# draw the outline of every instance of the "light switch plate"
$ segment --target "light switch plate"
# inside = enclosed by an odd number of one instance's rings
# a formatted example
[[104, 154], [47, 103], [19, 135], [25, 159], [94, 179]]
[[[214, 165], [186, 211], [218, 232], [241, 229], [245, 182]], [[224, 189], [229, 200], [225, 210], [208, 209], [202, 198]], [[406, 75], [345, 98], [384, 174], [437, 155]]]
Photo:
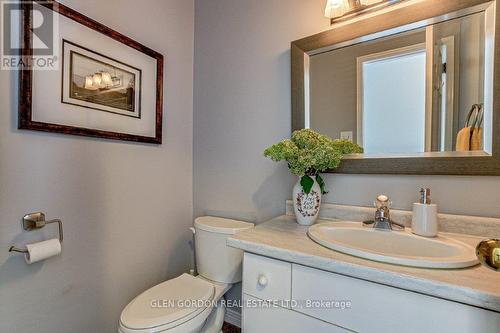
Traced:
[[340, 136], [341, 140], [347, 140], [352, 142], [353, 140], [353, 132], [351, 131], [342, 131]]

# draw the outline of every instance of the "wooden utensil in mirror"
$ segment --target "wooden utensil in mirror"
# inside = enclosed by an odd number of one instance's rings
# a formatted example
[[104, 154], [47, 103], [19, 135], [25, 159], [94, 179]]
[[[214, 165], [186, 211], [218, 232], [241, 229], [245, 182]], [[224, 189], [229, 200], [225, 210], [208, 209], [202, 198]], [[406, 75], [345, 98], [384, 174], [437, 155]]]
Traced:
[[485, 266], [496, 271], [500, 271], [500, 239], [489, 239], [491, 240], [486, 240], [479, 243], [476, 248], [476, 254], [480, 262]]

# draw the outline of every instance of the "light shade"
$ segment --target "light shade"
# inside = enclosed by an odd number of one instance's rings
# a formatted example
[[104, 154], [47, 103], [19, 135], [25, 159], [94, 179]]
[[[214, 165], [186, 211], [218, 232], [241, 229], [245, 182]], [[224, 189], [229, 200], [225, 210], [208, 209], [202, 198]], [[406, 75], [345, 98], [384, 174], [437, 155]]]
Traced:
[[93, 86], [93, 77], [91, 76], [86, 76], [85, 79], [85, 83], [84, 88], [90, 90], [94, 90], [95, 88]]
[[360, 4], [366, 6], [372, 5], [378, 3], [383, 2], [383, 0], [360, 0]]
[[102, 82], [105, 86], [112, 86], [113, 84], [112, 77], [111, 79], [111, 74], [108, 72], [101, 72]]
[[99, 88], [101, 87], [102, 79], [101, 74], [99, 73], [97, 73], [93, 75], [93, 86], [97, 88]]
[[349, 2], [348, 0], [327, 0], [326, 6], [325, 9], [325, 17], [329, 18], [333, 18], [341, 16], [348, 12], [350, 7]]

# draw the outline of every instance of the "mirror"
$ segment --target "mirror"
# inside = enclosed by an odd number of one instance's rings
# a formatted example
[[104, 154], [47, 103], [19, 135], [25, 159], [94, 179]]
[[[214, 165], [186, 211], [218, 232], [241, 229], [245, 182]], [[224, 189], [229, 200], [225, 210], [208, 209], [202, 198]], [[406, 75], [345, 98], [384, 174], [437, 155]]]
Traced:
[[[333, 138], [352, 140], [364, 148], [365, 155], [412, 154], [430, 152], [474, 151], [479, 152], [491, 151], [491, 108], [484, 108], [485, 94], [485, 16], [484, 11], [452, 20], [311, 56], [309, 68], [309, 127]], [[471, 127], [473, 140], [464, 140], [464, 135], [458, 133], [466, 127]], [[433, 65], [427, 69], [428, 61]]]
[[[367, 165], [378, 166], [377, 173], [477, 174], [472, 163], [484, 169], [484, 158], [492, 157], [490, 174], [500, 174], [495, 145], [500, 139], [495, 137], [494, 100], [495, 43], [496, 34], [494, 1], [461, 1], [444, 0], [441, 7], [429, 0], [408, 2], [392, 11], [345, 25], [292, 43], [292, 119], [294, 129], [309, 128], [333, 138], [351, 140], [364, 148], [364, 154], [347, 156], [344, 165], [355, 166], [355, 173], [375, 173]], [[457, 165], [449, 170], [435, 170], [440, 158], [461, 163], [466, 161], [468, 165]], [[380, 165], [392, 165], [387, 160], [392, 160], [400, 166], [405, 166], [404, 171], [380, 170]], [[344, 167], [341, 172], [349, 172], [350, 168]], [[363, 163], [359, 160], [378, 160]]]

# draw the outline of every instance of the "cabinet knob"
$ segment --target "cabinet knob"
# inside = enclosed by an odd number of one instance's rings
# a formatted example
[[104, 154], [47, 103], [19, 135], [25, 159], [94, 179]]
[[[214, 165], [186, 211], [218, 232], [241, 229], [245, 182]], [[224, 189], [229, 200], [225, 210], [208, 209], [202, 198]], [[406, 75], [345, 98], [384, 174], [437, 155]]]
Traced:
[[261, 275], [258, 276], [258, 285], [262, 286], [263, 287], [267, 286], [268, 282], [268, 280], [266, 276], [261, 274]]

